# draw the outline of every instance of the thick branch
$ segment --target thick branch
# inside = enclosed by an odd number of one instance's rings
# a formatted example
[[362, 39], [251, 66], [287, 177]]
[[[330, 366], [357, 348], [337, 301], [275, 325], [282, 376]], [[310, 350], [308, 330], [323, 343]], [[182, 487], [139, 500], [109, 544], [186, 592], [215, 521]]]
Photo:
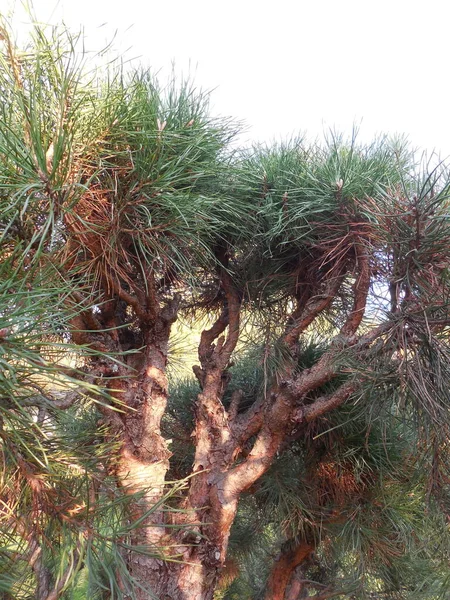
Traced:
[[239, 337], [240, 329], [240, 313], [241, 303], [236, 289], [228, 272], [223, 269], [222, 272], [222, 283], [226, 294], [228, 313], [228, 334], [225, 343], [222, 348], [220, 354], [220, 366], [225, 369], [235, 348]]
[[[222, 401], [223, 394], [228, 382], [227, 369], [232, 354], [239, 338], [240, 316], [240, 300], [239, 295], [227, 270], [227, 254], [223, 248], [218, 258], [221, 264], [220, 271], [221, 282], [226, 298], [226, 305], [218, 319], [211, 328], [202, 333], [199, 349], [201, 368], [197, 366], [194, 370], [202, 388], [196, 403], [196, 419], [195, 430], [196, 448], [193, 471], [198, 474], [192, 481], [186, 505], [203, 511], [195, 517], [196, 520], [206, 518], [215, 521], [214, 525], [208, 525], [212, 530], [206, 535], [228, 537], [231, 521], [227, 521], [221, 528], [217, 529], [217, 520], [224, 518], [222, 499], [211, 499], [210, 477], [216, 476], [232, 464], [235, 446], [229, 425], [235, 417], [238, 409], [239, 395], [234, 395], [229, 415], [225, 410]], [[209, 517], [200, 507], [211, 505]], [[228, 326], [226, 339], [221, 335]], [[218, 337], [216, 347], [212, 342]], [[234, 508], [226, 513], [229, 515], [236, 509]], [[225, 555], [221, 556], [220, 560], [224, 561]]]
[[237, 441], [239, 446], [243, 446], [249, 439], [258, 433], [264, 422], [265, 418], [266, 398], [262, 398], [256, 402], [245, 412], [237, 416], [233, 423], [231, 424], [234, 436]]
[[92, 331], [87, 323], [81, 314], [78, 314], [70, 319], [70, 332], [74, 343], [80, 346], [88, 346], [94, 350], [102, 352], [107, 352], [108, 350], [105, 344], [93, 339], [91, 335]]
[[[209, 361], [213, 358], [214, 365], [220, 369], [225, 369], [236, 346], [238, 340], [240, 329], [240, 300], [237, 292], [228, 273], [223, 270], [222, 275], [222, 285], [225, 291], [226, 299], [226, 305], [218, 318], [211, 328], [202, 332], [199, 348], [199, 356], [201, 364], [204, 369], [210, 366]], [[224, 342], [219, 339], [217, 346], [213, 348], [213, 342], [223, 334], [228, 326], [228, 333]]]
[[151, 314], [150, 311], [146, 311], [142, 306], [138, 299], [132, 295], [122, 288], [120, 284], [111, 277], [107, 278], [112, 289], [117, 295], [121, 300], [125, 301], [128, 305], [132, 307], [136, 315], [141, 322], [144, 323], [148, 322], [151, 318]]
[[374, 328], [365, 334], [358, 337], [353, 335], [344, 337], [341, 333], [336, 336], [332, 342], [329, 349], [313, 367], [303, 371], [291, 382], [288, 385], [290, 391], [294, 396], [297, 402], [301, 400], [306, 394], [331, 380], [336, 373], [336, 368], [333, 364], [336, 355], [346, 349], [352, 347], [354, 352], [360, 352], [365, 350], [378, 338], [387, 332], [394, 325], [388, 321]]
[[[264, 417], [253, 447], [246, 460], [231, 469], [226, 475], [226, 482], [225, 487], [230, 498], [237, 497], [265, 473], [270, 466], [286, 435], [286, 426], [290, 421], [292, 410], [293, 400], [287, 389], [285, 390], [279, 390], [275, 401], [272, 405], [264, 410]], [[244, 432], [241, 439], [247, 437]]]
[[277, 432], [277, 438], [281, 436], [289, 419], [294, 406], [310, 391], [328, 382], [335, 374], [335, 369], [332, 364], [333, 353], [329, 351], [311, 368], [303, 371], [298, 377], [285, 383], [281, 386], [275, 386], [269, 394], [262, 398], [237, 420], [233, 431], [242, 444], [260, 431], [267, 429], [270, 438]]
[[[364, 314], [370, 283], [370, 266], [369, 255], [362, 242], [358, 241], [355, 248], [359, 273], [354, 285], [354, 299], [353, 308], [342, 328], [331, 344], [330, 349], [312, 369], [306, 370], [289, 383], [289, 387], [298, 401], [310, 391], [328, 382], [335, 374], [335, 370], [332, 366], [332, 362], [337, 352], [358, 342], [361, 347], [369, 343], [385, 330], [386, 324], [380, 329], [376, 328], [358, 340], [354, 335], [360, 324]], [[329, 279], [324, 293], [321, 297], [316, 296], [308, 302], [299, 319], [287, 332], [284, 337], [284, 341], [291, 346], [297, 341], [298, 337], [318, 315], [330, 306], [338, 291], [345, 273], [343, 271]], [[263, 425], [266, 418], [264, 407], [270, 399], [270, 395], [253, 405], [245, 414], [238, 417], [234, 426], [236, 434], [242, 444], [256, 434]]]
[[265, 600], [284, 600], [287, 587], [295, 568], [307, 560], [316, 547], [314, 545], [303, 541], [293, 548], [283, 549], [275, 562], [266, 587]]
[[155, 319], [158, 315], [159, 309], [159, 304], [157, 296], [155, 277], [153, 271], [149, 271], [147, 278], [147, 283], [146, 308], [149, 315], [151, 319]]
[[209, 360], [213, 351], [212, 344], [225, 330], [228, 324], [228, 311], [225, 307], [218, 318], [209, 330], [208, 328], [202, 332], [199, 347], [199, 358], [202, 366], [206, 366], [207, 361]]
[[[197, 366], [192, 368], [203, 390], [207, 374], [215, 380], [216, 398], [220, 397], [221, 391], [218, 386], [224, 384], [219, 381], [226, 369], [239, 338], [240, 328], [240, 316], [241, 304], [239, 294], [227, 269], [228, 263], [228, 254], [222, 249], [217, 256], [221, 265], [219, 269], [222, 289], [225, 293], [226, 304], [223, 308], [221, 314], [211, 328], [203, 331], [201, 337], [198, 351], [201, 367]], [[228, 327], [227, 337], [220, 337]], [[217, 343], [214, 347], [214, 342], [217, 338]]]
[[[337, 336], [330, 348], [312, 368], [304, 370], [296, 379], [279, 386], [275, 386], [267, 398], [262, 400], [247, 414], [236, 423], [236, 434], [241, 436], [240, 443], [250, 433], [258, 435], [248, 458], [228, 473], [228, 487], [233, 495], [238, 495], [253, 484], [269, 467], [289, 432], [289, 425], [297, 420], [304, 418], [306, 407], [301, 407], [296, 417], [295, 411], [307, 394], [319, 388], [334, 378], [338, 371], [335, 362], [336, 354], [351, 345], [358, 351], [365, 350], [376, 339], [392, 326], [391, 322], [386, 322], [359, 338], [352, 336], [347, 339]], [[330, 397], [322, 397], [309, 407], [309, 421], [324, 414], [343, 403], [356, 388], [356, 382], [347, 382]]]

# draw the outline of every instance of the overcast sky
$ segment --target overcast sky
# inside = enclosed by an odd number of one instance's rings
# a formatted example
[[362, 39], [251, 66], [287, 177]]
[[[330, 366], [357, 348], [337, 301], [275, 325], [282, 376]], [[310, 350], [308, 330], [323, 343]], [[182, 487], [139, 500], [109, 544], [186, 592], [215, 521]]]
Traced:
[[[35, 12], [40, 20], [54, 23], [62, 20], [73, 29], [84, 27], [89, 47], [99, 47], [117, 31], [115, 47], [156, 70], [169, 68], [173, 60], [178, 68], [195, 73], [195, 80], [199, 87], [213, 90], [213, 109], [215, 113], [233, 116], [244, 121], [248, 129], [243, 139], [261, 141], [291, 137], [293, 133], [305, 132], [314, 138], [330, 127], [350, 134], [353, 123], [361, 125], [361, 138], [367, 139], [378, 133], [405, 133], [415, 146], [439, 151], [443, 157], [450, 155], [449, 80], [450, 37], [449, 32], [450, 2], [446, 0], [411, 1], [397, 0], [273, 0], [269, 2], [252, 0], [73, 0], [34, 0]], [[5, 10], [14, 4], [14, 0], [0, 0], [0, 4]], [[16, 21], [18, 28], [25, 19], [20, 14], [16, 4]]]

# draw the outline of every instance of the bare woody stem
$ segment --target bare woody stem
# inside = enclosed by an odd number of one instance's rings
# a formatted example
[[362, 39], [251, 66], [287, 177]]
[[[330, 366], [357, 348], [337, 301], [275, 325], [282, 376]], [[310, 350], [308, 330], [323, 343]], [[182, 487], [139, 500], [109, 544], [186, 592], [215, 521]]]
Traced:
[[293, 548], [284, 549], [283, 548], [275, 562], [267, 583], [265, 596], [265, 600], [284, 600], [288, 584], [295, 569], [307, 560], [315, 548], [314, 544], [302, 541]]
[[293, 324], [287, 330], [284, 336], [284, 341], [288, 347], [292, 347], [297, 342], [299, 337], [316, 318], [321, 313], [330, 307], [343, 281], [345, 273], [343, 267], [337, 272], [331, 272], [327, 283], [323, 292], [313, 297], [307, 302], [305, 307], [294, 312], [292, 316]]
[[353, 288], [354, 301], [352, 310], [341, 330], [341, 335], [345, 336], [352, 335], [356, 332], [364, 316], [366, 307], [371, 278], [371, 271], [369, 254], [362, 240], [358, 240], [355, 244], [355, 250], [358, 272]]

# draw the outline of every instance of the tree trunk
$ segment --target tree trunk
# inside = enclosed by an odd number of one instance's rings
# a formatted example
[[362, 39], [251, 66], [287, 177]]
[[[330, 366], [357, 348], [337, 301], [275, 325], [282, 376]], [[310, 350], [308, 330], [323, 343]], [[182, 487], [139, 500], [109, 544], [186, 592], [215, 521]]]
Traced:
[[130, 537], [131, 545], [139, 549], [129, 553], [127, 559], [129, 572], [135, 582], [134, 592], [138, 600], [153, 598], [152, 593], [162, 576], [162, 561], [158, 557], [166, 546], [170, 547], [171, 543], [165, 539], [165, 514], [161, 507], [154, 508], [164, 495], [166, 474], [169, 467], [170, 452], [161, 433], [161, 420], [166, 408], [168, 395], [168, 385], [166, 373], [168, 341], [170, 333], [171, 320], [159, 318], [146, 336], [145, 350], [128, 356], [128, 368], [121, 377], [111, 382], [118, 399], [126, 405], [117, 433], [122, 442], [115, 468], [119, 484], [131, 495], [136, 493], [136, 498], [130, 502], [130, 522], [139, 522]]
[[[166, 409], [168, 394], [168, 385], [166, 373], [168, 340], [172, 320], [160, 318], [147, 334], [145, 350], [129, 355], [127, 368], [122, 370], [118, 378], [111, 381], [112, 392], [127, 408], [119, 419], [114, 419], [116, 432], [121, 440], [121, 446], [115, 470], [120, 485], [131, 495], [138, 495], [130, 503], [130, 522], [140, 522], [130, 535], [130, 544], [138, 549], [129, 552], [126, 558], [129, 572], [133, 580], [133, 593], [136, 600], [212, 600], [224, 560], [229, 533], [237, 508], [237, 499], [233, 498], [231, 504], [212, 500], [214, 485], [205, 481], [203, 472], [193, 479], [192, 488], [195, 505], [186, 500], [183, 512], [169, 513], [155, 506], [165, 493], [166, 476], [169, 466], [170, 451], [161, 433], [161, 420]], [[125, 597], [133, 597], [123, 581]], [[216, 480], [218, 470], [215, 464]]]
[[[127, 557], [129, 572], [135, 582], [133, 591], [137, 600], [212, 600], [225, 561], [231, 527], [235, 518], [239, 496], [267, 471], [291, 430], [342, 404], [353, 391], [352, 383], [345, 382], [333, 393], [319, 398], [296, 412], [296, 408], [309, 392], [319, 388], [336, 376], [335, 351], [333, 344], [314, 366], [296, 375], [292, 368], [286, 371], [286, 382], [274, 381], [269, 390], [246, 412], [238, 414], [238, 399], [233, 399], [227, 412], [222, 399], [228, 382], [230, 360], [238, 342], [240, 327], [240, 298], [227, 270], [227, 253], [218, 252], [220, 278], [226, 301], [222, 311], [211, 328], [203, 331], [199, 346], [199, 366], [194, 370], [201, 388], [196, 404], [194, 439], [195, 455], [190, 488], [180, 511], [169, 516], [157, 503], [163, 498], [170, 453], [161, 432], [161, 421], [166, 408], [168, 395], [166, 371], [168, 343], [171, 323], [176, 319], [176, 300], [161, 309], [153, 302], [153, 312], [131, 303], [141, 320], [142, 339], [135, 349], [143, 345], [145, 349], [128, 357], [128, 368], [112, 381], [112, 387], [119, 388], [118, 399], [128, 407], [120, 418], [116, 432], [122, 443], [116, 467], [117, 478], [128, 493], [139, 495], [131, 502], [131, 519], [138, 523], [130, 540], [135, 549]], [[266, 600], [283, 600], [294, 569], [312, 553], [314, 545], [305, 541], [292, 549], [286, 548], [277, 561], [268, 582]], [[362, 293], [355, 295], [355, 305], [341, 331], [348, 339], [358, 327], [362, 314], [360, 308], [366, 298], [365, 260], [361, 259]], [[335, 294], [327, 294], [325, 302], [305, 307], [307, 315], [295, 330], [295, 339]], [[242, 446], [255, 436], [250, 453], [242, 457]]]

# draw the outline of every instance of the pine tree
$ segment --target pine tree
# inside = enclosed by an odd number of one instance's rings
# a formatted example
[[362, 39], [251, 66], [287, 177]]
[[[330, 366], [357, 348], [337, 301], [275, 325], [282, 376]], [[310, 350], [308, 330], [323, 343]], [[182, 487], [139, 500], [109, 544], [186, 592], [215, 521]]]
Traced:
[[[2, 491], [2, 532], [11, 540], [6, 552], [9, 563], [23, 558], [19, 573], [25, 586], [37, 586], [36, 598], [58, 598], [86, 564], [91, 596], [208, 600], [214, 597], [227, 556], [230, 533], [240, 503], [296, 444], [304, 448], [312, 429], [324, 427], [343, 405], [360, 407], [368, 428], [388, 412], [408, 425], [412, 443], [429, 466], [427, 502], [446, 510], [449, 351], [448, 344], [449, 184], [445, 167], [417, 163], [405, 144], [382, 139], [366, 146], [331, 135], [322, 145], [300, 142], [236, 152], [229, 144], [237, 130], [231, 121], [210, 117], [206, 98], [187, 83], [161, 88], [145, 70], [91, 69], [70, 34], [36, 28], [31, 45], [20, 51], [5, 24], [0, 79], [0, 190], [5, 309], [1, 338], [5, 368], [2, 377], [3, 454], [6, 467]], [[190, 383], [182, 410], [191, 421], [192, 461], [179, 467], [165, 431], [172, 417], [168, 378], [169, 346], [176, 321], [203, 322], [194, 369], [199, 389]], [[251, 403], [233, 373], [232, 362], [241, 360], [243, 348], [253, 348], [261, 379]], [[320, 338], [323, 349], [309, 364], [301, 360], [312, 335]], [[170, 470], [186, 479], [174, 488]], [[60, 400], [48, 378], [64, 388]], [[314, 472], [314, 463], [305, 464], [304, 477]], [[52, 349], [65, 351], [67, 366]], [[34, 370], [46, 380], [36, 384]], [[19, 489], [24, 503], [14, 504]]]

